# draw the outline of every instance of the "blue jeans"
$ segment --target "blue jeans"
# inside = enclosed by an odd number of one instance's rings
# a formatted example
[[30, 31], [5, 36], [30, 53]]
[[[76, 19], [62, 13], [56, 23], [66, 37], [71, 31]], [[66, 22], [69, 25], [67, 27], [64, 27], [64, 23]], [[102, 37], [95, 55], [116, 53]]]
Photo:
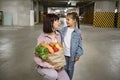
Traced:
[[71, 80], [72, 80], [74, 71], [74, 67], [75, 61], [72, 61], [71, 57], [65, 56], [66, 62], [66, 64], [65, 69], [70, 79]]

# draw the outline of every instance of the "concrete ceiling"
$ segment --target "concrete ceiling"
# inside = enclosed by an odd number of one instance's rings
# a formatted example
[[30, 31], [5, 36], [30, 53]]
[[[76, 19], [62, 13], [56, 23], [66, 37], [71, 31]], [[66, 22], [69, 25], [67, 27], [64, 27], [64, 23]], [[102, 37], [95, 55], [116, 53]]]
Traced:
[[[81, 6], [89, 4], [95, 1], [118, 1], [116, 0], [39, 0], [40, 4], [44, 6], [51, 7], [62, 7], [73, 6], [77, 7], [75, 6], [83, 7]], [[71, 4], [68, 4], [69, 1], [71, 1]], [[76, 5], [71, 5], [75, 3], [76, 3]]]
[[54, 7], [52, 6], [56, 7], [60, 7], [73, 6], [70, 4], [75, 2], [76, 4], [77, 5], [81, 3], [81, 4], [85, 4], [91, 1], [85, 1], [75, 0], [71, 0], [71, 2], [72, 3], [68, 4], [69, 0], [40, 0], [40, 2], [42, 5], [52, 7], [50, 6]]

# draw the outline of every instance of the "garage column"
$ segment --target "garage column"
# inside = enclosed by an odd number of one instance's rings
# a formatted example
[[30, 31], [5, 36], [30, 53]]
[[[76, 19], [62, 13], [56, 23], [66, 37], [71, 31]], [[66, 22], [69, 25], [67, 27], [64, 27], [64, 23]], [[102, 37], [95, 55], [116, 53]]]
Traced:
[[94, 16], [93, 25], [96, 27], [114, 27], [114, 18], [115, 14], [114, 13], [116, 6], [115, 5], [116, 1], [97, 1], [95, 2], [94, 11]]
[[118, 1], [118, 25], [117, 23], [119, 29], [120, 27], [120, 1]]

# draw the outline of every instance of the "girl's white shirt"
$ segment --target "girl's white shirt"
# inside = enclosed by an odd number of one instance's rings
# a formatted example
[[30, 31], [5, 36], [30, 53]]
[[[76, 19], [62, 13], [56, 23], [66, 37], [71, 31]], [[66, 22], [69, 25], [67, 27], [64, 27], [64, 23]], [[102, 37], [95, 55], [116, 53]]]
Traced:
[[64, 49], [64, 55], [66, 56], [70, 56], [70, 49], [71, 43], [70, 45], [71, 39], [71, 35], [74, 30], [75, 29], [69, 28], [68, 28], [65, 36], [64, 39], [63, 45]]

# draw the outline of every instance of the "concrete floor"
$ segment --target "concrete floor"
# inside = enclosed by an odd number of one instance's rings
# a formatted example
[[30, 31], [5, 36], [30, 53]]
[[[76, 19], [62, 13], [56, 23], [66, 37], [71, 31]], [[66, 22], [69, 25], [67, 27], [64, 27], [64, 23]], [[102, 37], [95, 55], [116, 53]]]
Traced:
[[[74, 79], [72, 80], [120, 80], [120, 29], [99, 28], [93, 28], [92, 26], [88, 25], [81, 25], [81, 29], [82, 33], [83, 41], [84, 55], [80, 58], [79, 62], [76, 63], [75, 68]], [[0, 80], [42, 80], [41, 76], [38, 74], [34, 68], [33, 54], [35, 45], [36, 45], [36, 40], [39, 34], [41, 33], [42, 29], [41, 30], [42, 25], [37, 25], [39, 26], [31, 27], [0, 27]]]

